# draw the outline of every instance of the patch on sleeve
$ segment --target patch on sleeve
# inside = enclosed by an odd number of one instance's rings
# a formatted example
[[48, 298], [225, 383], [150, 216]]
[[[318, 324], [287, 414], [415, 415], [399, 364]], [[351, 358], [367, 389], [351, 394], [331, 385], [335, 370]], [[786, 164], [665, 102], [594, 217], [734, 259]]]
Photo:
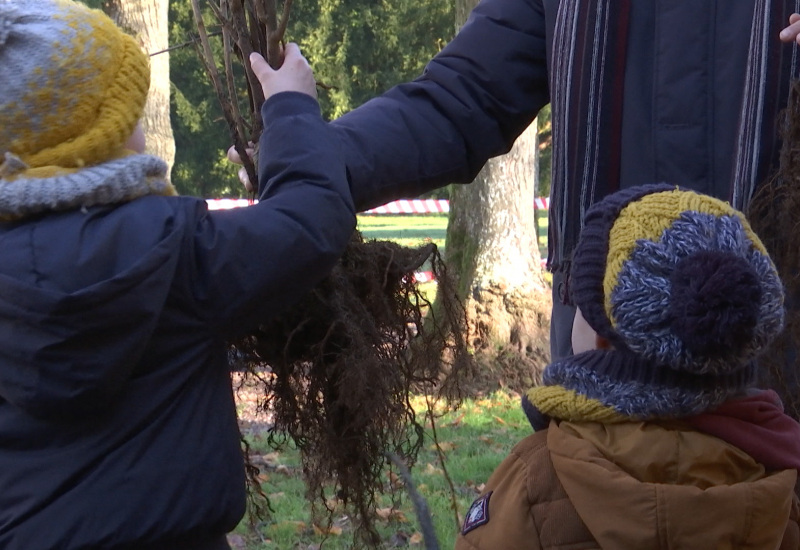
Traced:
[[493, 491], [490, 491], [473, 502], [468, 511], [465, 518], [462, 529], [462, 535], [465, 535], [469, 532], [489, 522], [489, 501]]

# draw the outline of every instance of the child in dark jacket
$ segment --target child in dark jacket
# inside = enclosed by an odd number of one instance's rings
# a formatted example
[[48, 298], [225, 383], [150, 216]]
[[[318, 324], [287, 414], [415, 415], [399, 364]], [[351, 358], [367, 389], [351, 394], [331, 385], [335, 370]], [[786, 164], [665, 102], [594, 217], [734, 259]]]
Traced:
[[164, 161], [142, 153], [142, 136], [138, 127], [149, 85], [148, 57], [102, 13], [69, 0], [1, 0], [0, 5], [0, 287], [0, 548], [7, 550], [125, 549], [214, 550], [228, 548], [225, 536], [243, 517], [247, 489], [225, 344], [302, 298], [334, 266], [355, 228], [355, 216], [343, 162], [320, 115], [312, 72], [295, 45], [287, 45], [284, 66], [276, 73], [257, 56], [255, 65], [267, 99], [262, 110], [265, 129], [261, 138], [260, 200], [256, 206], [211, 213], [202, 199], [175, 196]]
[[753, 360], [780, 330], [783, 322], [783, 288], [768, 254], [742, 214], [723, 201], [667, 185], [633, 187], [609, 196], [589, 209], [573, 261], [569, 292], [578, 310], [573, 331], [575, 355], [547, 366], [542, 386], [529, 390], [522, 404], [536, 432], [518, 444], [491, 477], [484, 492], [467, 511], [456, 549], [606, 548], [611, 549], [677, 548], [800, 548], [797, 498], [794, 491], [800, 460], [800, 425], [785, 414], [774, 392], [755, 389], [756, 366]]

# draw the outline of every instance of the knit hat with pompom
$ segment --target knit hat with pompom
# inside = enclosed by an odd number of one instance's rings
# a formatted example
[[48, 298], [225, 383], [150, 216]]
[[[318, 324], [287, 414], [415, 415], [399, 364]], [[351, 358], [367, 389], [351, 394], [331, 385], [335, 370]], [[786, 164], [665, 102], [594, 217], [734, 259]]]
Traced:
[[670, 185], [660, 184], [625, 189], [590, 207], [573, 259], [570, 280], [571, 298], [591, 327], [613, 345], [613, 349], [588, 351], [551, 364], [545, 369], [543, 386], [528, 391], [525, 406], [533, 421], [539, 415], [575, 420], [620, 421], [686, 417], [711, 409], [755, 383], [755, 357], [782, 329], [784, 313], [782, 283], [761, 241], [742, 214], [723, 201]]
[[[0, 90], [0, 220], [15, 219], [32, 213], [115, 202], [150, 193], [176, 194], [165, 181], [166, 167], [159, 159], [132, 154], [124, 148], [142, 115], [150, 80], [149, 60], [134, 39], [120, 30], [105, 14], [70, 0], [0, 0], [0, 65], [3, 69]], [[148, 181], [143, 188], [134, 188], [127, 171]], [[69, 179], [79, 172], [82, 177]]]

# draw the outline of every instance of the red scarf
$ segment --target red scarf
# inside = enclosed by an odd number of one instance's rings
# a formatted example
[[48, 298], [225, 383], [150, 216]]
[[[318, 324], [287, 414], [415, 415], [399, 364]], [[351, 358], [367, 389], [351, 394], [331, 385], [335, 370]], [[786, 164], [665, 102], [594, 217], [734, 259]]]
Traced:
[[785, 413], [779, 397], [772, 389], [741, 398], [730, 400], [714, 410], [696, 416], [683, 419], [696, 430], [719, 438], [741, 449], [769, 470], [796, 469], [800, 470], [800, 424]]

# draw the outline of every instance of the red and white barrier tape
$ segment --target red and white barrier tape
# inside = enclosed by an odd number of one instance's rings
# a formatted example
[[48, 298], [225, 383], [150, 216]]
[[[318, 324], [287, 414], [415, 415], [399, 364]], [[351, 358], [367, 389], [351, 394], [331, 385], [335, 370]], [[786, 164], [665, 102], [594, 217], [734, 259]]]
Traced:
[[399, 200], [388, 203], [382, 206], [365, 211], [363, 214], [415, 214], [438, 213], [449, 213], [449, 201], [442, 199], [430, 199], [424, 200], [416, 199], [414, 200]]
[[[377, 214], [414, 214], [445, 213], [449, 213], [449, 201], [445, 199], [429, 199], [425, 200], [417, 199], [412, 200], [399, 200], [391, 202], [379, 207], [364, 211], [362, 214], [370, 215]], [[536, 209], [545, 210], [549, 208], [549, 197], [544, 198], [538, 197], [534, 199], [534, 206]]]
[[[445, 199], [416, 199], [412, 200], [397, 200], [375, 208], [364, 211], [362, 214], [372, 215], [373, 214], [412, 214], [445, 213], [449, 213], [449, 201]], [[209, 210], [229, 209], [251, 205], [255, 202], [248, 199], [207, 199]], [[545, 210], [549, 209], [549, 198], [544, 198], [538, 197], [534, 199], [534, 205], [536, 209]]]

